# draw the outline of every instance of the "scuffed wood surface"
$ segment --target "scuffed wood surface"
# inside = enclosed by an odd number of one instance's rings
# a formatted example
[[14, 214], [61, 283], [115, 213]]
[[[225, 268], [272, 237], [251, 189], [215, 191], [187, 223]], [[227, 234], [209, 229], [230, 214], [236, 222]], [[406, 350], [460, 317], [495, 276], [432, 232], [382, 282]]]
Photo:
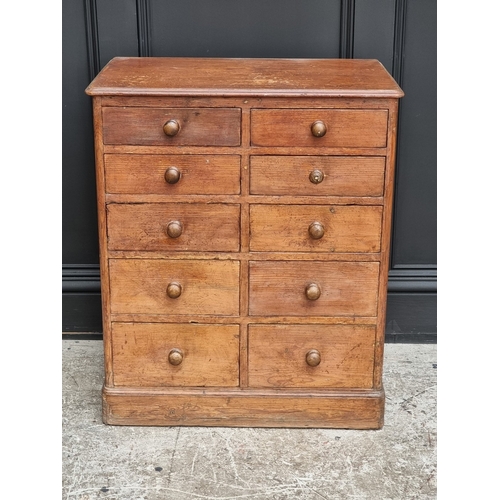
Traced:
[[[166, 314], [196, 315], [202, 314], [239, 315], [239, 262], [231, 261], [209, 261], [163, 260], [109, 259], [111, 298], [111, 313]], [[166, 293], [167, 285], [172, 282], [179, 282], [182, 287], [182, 295], [175, 299], [169, 298]]]
[[[332, 110], [316, 109], [307, 110], [287, 109], [270, 110], [264, 109], [253, 109], [251, 113], [251, 142], [253, 146], [322, 147], [344, 147], [385, 148], [387, 141], [387, 126], [388, 114], [386, 110], [363, 110], [341, 109]], [[327, 133], [322, 137], [314, 137], [311, 132], [311, 125], [318, 120], [323, 121], [327, 127]]]
[[[158, 194], [171, 196], [182, 195], [229, 194], [238, 194], [240, 190], [240, 155], [148, 155], [106, 154], [104, 158], [105, 164], [105, 189], [107, 193], [116, 194]], [[174, 184], [168, 184], [164, 178], [165, 171], [170, 167], [176, 167], [180, 173], [180, 180]]]
[[[380, 251], [382, 213], [382, 207], [376, 206], [345, 206], [323, 205], [250, 205], [250, 251], [307, 252], [325, 252], [368, 253]], [[320, 222], [324, 228], [324, 236], [320, 239], [312, 239], [308, 232], [309, 225], [314, 222]]]
[[400, 97], [404, 94], [381, 63], [375, 60], [323, 59], [301, 59], [195, 58], [116, 58], [109, 62], [85, 91], [90, 95], [188, 95], [280, 95], [301, 96], [314, 95], [370, 97]]
[[[113, 361], [114, 381], [116, 386], [146, 387], [191, 386], [237, 386], [239, 382], [239, 325], [210, 325], [131, 323], [112, 323], [113, 345]], [[171, 365], [168, 360], [169, 351], [175, 348], [180, 349], [185, 357], [178, 366]]]
[[[352, 157], [330, 156], [250, 156], [250, 193], [254, 194], [288, 196], [293, 195], [306, 196], [340, 196], [375, 197], [382, 196], [384, 191], [385, 157]], [[322, 171], [324, 175], [323, 181], [314, 185], [309, 178], [309, 174], [316, 169]]]
[[[184, 251], [238, 251], [240, 243], [240, 206], [235, 204], [209, 204], [167, 203], [144, 203], [142, 204], [108, 204], [107, 208], [108, 234], [108, 249], [113, 250]], [[174, 238], [168, 236], [166, 232], [168, 224], [173, 221], [179, 221], [182, 225], [182, 234]]]
[[[375, 330], [375, 326], [352, 326], [330, 325], [259, 325], [249, 324], [249, 387], [268, 387], [355, 388], [371, 388], [373, 380], [373, 363]], [[308, 366], [305, 359], [307, 352], [312, 349], [318, 350], [321, 356], [320, 365], [313, 367]]]
[[[329, 316], [376, 316], [379, 263], [338, 262], [301, 262], [297, 261], [277, 262], [250, 262], [250, 315]], [[305, 287], [312, 283], [317, 283], [321, 289], [321, 297], [316, 300], [308, 300], [305, 295]]]

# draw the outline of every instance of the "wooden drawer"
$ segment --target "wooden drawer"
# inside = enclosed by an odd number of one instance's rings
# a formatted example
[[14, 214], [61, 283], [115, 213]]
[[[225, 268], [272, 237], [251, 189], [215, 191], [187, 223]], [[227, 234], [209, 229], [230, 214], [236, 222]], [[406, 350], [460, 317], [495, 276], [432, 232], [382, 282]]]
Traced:
[[216, 204], [162, 203], [144, 203], [142, 204], [109, 204], [107, 208], [108, 212], [108, 245], [111, 250], [148, 250], [155, 251], [159, 250], [180, 251], [239, 251], [240, 205]]
[[[385, 148], [387, 143], [387, 130], [388, 114], [387, 110], [363, 109], [254, 109], [251, 113], [251, 142], [253, 146], [331, 147]], [[323, 122], [326, 126], [326, 134], [321, 137], [314, 136], [311, 129], [312, 125], [318, 121]]]
[[[375, 317], [377, 312], [379, 262], [271, 261], [251, 261], [249, 265], [249, 314], [255, 316], [360, 316]], [[319, 287], [320, 297], [313, 299], [306, 297], [306, 290], [311, 297]]]
[[113, 364], [114, 382], [116, 386], [164, 387], [169, 386], [237, 386], [239, 382], [239, 325], [203, 325], [148, 323], [112, 323], [113, 345]]
[[234, 155], [158, 155], [126, 154], [105, 154], [104, 158], [105, 166], [105, 189], [107, 193], [126, 194], [164, 194], [171, 195], [240, 194], [240, 156]]
[[271, 195], [336, 196], [375, 197], [383, 196], [384, 190], [385, 157], [309, 156], [251, 156], [250, 161], [250, 194]]
[[312, 252], [379, 252], [381, 239], [382, 206], [300, 205], [250, 205], [250, 250], [255, 251]]
[[[102, 109], [103, 131], [103, 143], [113, 145], [133, 145], [196, 146], [240, 146], [241, 112], [240, 108], [147, 108], [125, 107], [106, 107]], [[167, 136], [162, 127], [171, 120], [175, 120], [179, 124], [180, 130], [173, 136]]]
[[313, 325], [250, 325], [248, 331], [248, 381], [250, 387], [343, 388], [371, 388], [373, 383], [373, 374], [375, 331], [375, 326]]
[[[110, 301], [111, 313], [190, 315], [224, 315], [233, 316], [239, 314], [239, 278], [240, 266], [238, 261], [178, 260], [144, 259], [109, 259], [110, 291]], [[174, 291], [179, 289], [178, 284], [182, 293], [176, 298], [172, 298], [167, 295], [167, 288]]]

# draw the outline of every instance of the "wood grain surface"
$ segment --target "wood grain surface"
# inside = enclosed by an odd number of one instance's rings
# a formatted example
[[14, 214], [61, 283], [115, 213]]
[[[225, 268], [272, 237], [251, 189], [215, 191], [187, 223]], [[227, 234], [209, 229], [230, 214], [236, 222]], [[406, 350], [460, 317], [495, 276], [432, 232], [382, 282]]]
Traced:
[[[111, 296], [111, 313], [154, 314], [170, 314], [193, 315], [202, 314], [239, 315], [239, 262], [235, 261], [158, 260], [136, 259], [109, 259], [109, 265]], [[179, 282], [182, 287], [182, 295], [175, 299], [169, 298], [166, 293], [167, 285], [172, 282]]]
[[[371, 388], [373, 383], [373, 365], [375, 334], [375, 326], [312, 325], [258, 325], [250, 324], [248, 328], [249, 387], [276, 387]], [[312, 367], [306, 363], [306, 354], [312, 349], [319, 351], [321, 358], [319, 365]]]
[[[146, 387], [189, 386], [237, 386], [239, 382], [239, 325], [213, 325], [130, 323], [113, 323], [113, 358], [114, 380], [116, 386]], [[173, 349], [179, 349], [183, 355], [182, 361], [177, 367], [168, 362], [168, 354]]]
[[[156, 203], [152, 204], [144, 203], [140, 204], [108, 204], [108, 245], [110, 250], [133, 250], [194, 251], [198, 250], [211, 251], [238, 251], [240, 242], [239, 234], [240, 224], [240, 206], [224, 204]], [[174, 238], [167, 235], [167, 225], [176, 220], [182, 224], [182, 234]]]
[[379, 429], [383, 424], [385, 395], [383, 390], [333, 390], [329, 391], [309, 389], [303, 392], [296, 389], [288, 390], [252, 390], [180, 389], [157, 390], [109, 388], [105, 387], [103, 391], [103, 421], [115, 425], [207, 426], [248, 427], [326, 428]]
[[[358, 262], [304, 262], [300, 261], [272, 262], [262, 261], [258, 262], [250, 262], [250, 286], [249, 307], [250, 315], [316, 316], [375, 316], [377, 311], [378, 280], [379, 264], [375, 262], [366, 263]], [[318, 284], [321, 289], [321, 297], [316, 300], [308, 300], [305, 295], [305, 288], [312, 283]]]
[[[103, 124], [103, 138], [104, 144], [126, 145], [152, 145], [175, 146], [185, 145], [210, 146], [238, 146], [240, 142], [240, 121], [241, 109], [213, 108], [169, 108], [138, 108], [128, 107], [112, 108], [102, 108]], [[167, 136], [163, 130], [163, 125], [170, 120], [176, 120], [180, 125], [180, 131], [173, 137]]]
[[[250, 246], [250, 251], [329, 252], [380, 252], [382, 207], [376, 206], [292, 205], [250, 205], [250, 229], [251, 233]], [[324, 228], [324, 235], [319, 239], [313, 239], [308, 232], [309, 225], [318, 221]]]
[[254, 95], [263, 96], [283, 95], [300, 97], [309, 96], [328, 96], [387, 97], [395, 98], [403, 96], [403, 92], [380, 62], [373, 60], [328, 59], [202, 58], [161, 58], [157, 57], [127, 58], [117, 57], [110, 61], [85, 91], [90, 95], [142, 95], [146, 96], [157, 95], [191, 96], [202, 95], [227, 96], [235, 95], [250, 96]]
[[[382, 196], [384, 192], [385, 157], [310, 156], [250, 156], [250, 193], [260, 195], [287, 196], [291, 195], [312, 196], [347, 196], [374, 197]], [[316, 169], [321, 171], [324, 176], [323, 180], [317, 184], [312, 183], [309, 178], [310, 173]]]
[[[159, 194], [172, 196], [185, 195], [236, 194], [240, 193], [240, 155], [148, 155], [108, 154], [104, 156], [106, 177], [105, 184], [106, 193], [127, 194]], [[176, 167], [181, 175], [178, 182], [174, 184], [167, 183], [164, 176], [167, 169]]]
[[[253, 146], [324, 147], [348, 147], [385, 148], [387, 141], [387, 125], [388, 115], [387, 110], [363, 110], [341, 109], [330, 110], [320, 109], [301, 110], [297, 109], [252, 109], [251, 114], [251, 142]], [[323, 137], [315, 137], [311, 131], [311, 125], [318, 120], [322, 121], [326, 124], [327, 132]]]

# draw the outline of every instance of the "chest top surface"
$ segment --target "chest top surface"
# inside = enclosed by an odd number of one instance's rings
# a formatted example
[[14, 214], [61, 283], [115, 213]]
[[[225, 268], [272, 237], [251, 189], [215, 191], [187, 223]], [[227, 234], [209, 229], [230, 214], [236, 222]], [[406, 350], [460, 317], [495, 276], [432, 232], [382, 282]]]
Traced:
[[102, 70], [86, 90], [87, 94], [94, 96], [105, 95], [164, 95], [179, 96], [188, 95], [225, 96], [282, 96], [297, 97], [301, 96], [356, 97], [375, 97], [398, 98], [403, 96], [403, 92], [379, 61], [373, 60], [327, 59], [248, 59], [226, 58], [141, 58], [137, 57], [127, 58], [118, 57], [111, 60]]

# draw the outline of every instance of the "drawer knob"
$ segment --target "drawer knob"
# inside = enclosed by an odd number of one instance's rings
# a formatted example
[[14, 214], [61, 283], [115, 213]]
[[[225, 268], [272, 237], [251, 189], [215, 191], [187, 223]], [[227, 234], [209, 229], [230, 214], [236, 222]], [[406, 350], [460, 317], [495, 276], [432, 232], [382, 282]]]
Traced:
[[172, 282], [168, 284], [167, 289], [167, 296], [170, 298], [175, 299], [179, 297], [181, 295], [182, 291], [182, 287], [180, 283], [176, 282]]
[[312, 283], [307, 286], [305, 290], [305, 294], [308, 300], [316, 300], [320, 297], [321, 293], [320, 286], [314, 283]]
[[179, 131], [180, 129], [180, 125], [176, 120], [172, 119], [170, 120], [169, 120], [164, 124], [163, 129], [164, 132], [167, 136], [172, 137], [176, 135]]
[[324, 178], [324, 175], [322, 171], [317, 169], [314, 169], [314, 170], [310, 172], [309, 177], [310, 182], [314, 184], [318, 184], [322, 182]]
[[326, 133], [327, 132], [327, 128], [324, 122], [319, 120], [317, 121], [316, 121], [311, 125], [311, 129], [312, 133], [315, 137], [323, 137]]
[[175, 167], [174, 168], [173, 166], [168, 168], [165, 172], [164, 177], [166, 182], [170, 184], [176, 184], [180, 179], [181, 174], [179, 170]]
[[311, 238], [316, 240], [322, 238], [325, 232], [324, 227], [320, 222], [314, 222], [309, 225], [308, 231]]
[[314, 349], [312, 349], [307, 352], [306, 357], [306, 362], [309, 366], [314, 367], [318, 366], [320, 364], [321, 360], [321, 356], [318, 350]]
[[179, 349], [175, 348], [174, 348], [172, 349], [171, 349], [168, 355], [168, 360], [171, 365], [177, 366], [182, 363], [184, 356], [183, 351]]
[[177, 238], [181, 235], [183, 230], [183, 226], [181, 222], [177, 221], [172, 221], [168, 223], [166, 231], [168, 236], [172, 238]]

